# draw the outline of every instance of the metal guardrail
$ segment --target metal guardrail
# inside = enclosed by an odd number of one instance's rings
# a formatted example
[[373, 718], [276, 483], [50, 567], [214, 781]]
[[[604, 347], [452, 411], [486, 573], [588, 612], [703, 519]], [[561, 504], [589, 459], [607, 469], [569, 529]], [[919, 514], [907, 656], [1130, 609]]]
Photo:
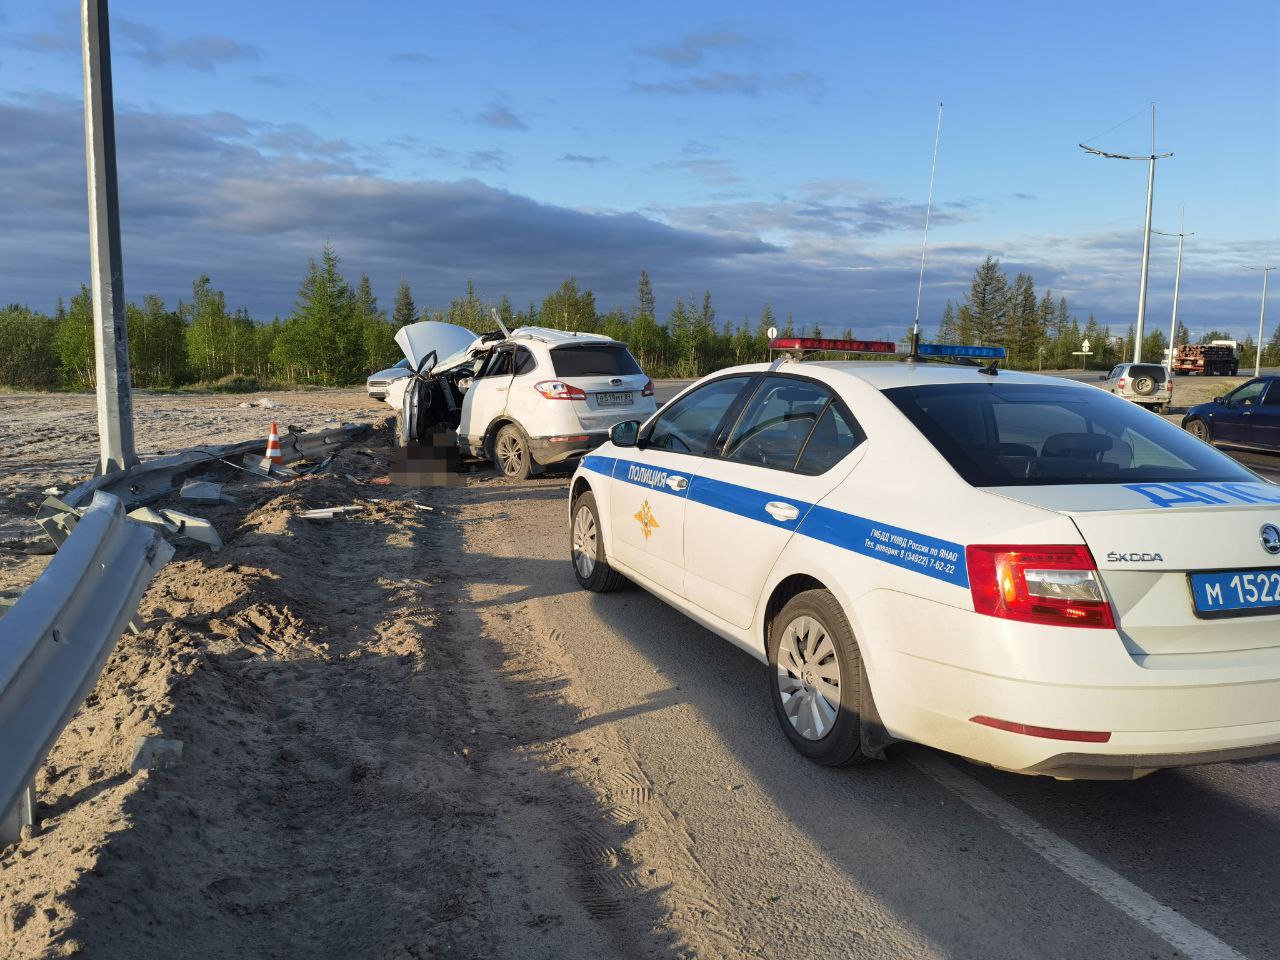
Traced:
[[[92, 478], [68, 492], [62, 499], [71, 507], [82, 507], [98, 489], [112, 493], [124, 500], [129, 508], [148, 503], [165, 495], [173, 489], [175, 479], [184, 473], [256, 452], [261, 453], [265, 447], [264, 438], [236, 443], [196, 448], [155, 458], [111, 474]], [[287, 432], [281, 437], [281, 451], [285, 464], [302, 459], [314, 459], [331, 451], [371, 428], [366, 424], [349, 424], [323, 431]]]
[[99, 490], [41, 576], [0, 619], [0, 843], [17, 840], [22, 826], [31, 822], [35, 774], [57, 738], [94, 685], [108, 657], [135, 612], [148, 583], [174, 550], [157, 532], [126, 517], [123, 503], [117, 497]]

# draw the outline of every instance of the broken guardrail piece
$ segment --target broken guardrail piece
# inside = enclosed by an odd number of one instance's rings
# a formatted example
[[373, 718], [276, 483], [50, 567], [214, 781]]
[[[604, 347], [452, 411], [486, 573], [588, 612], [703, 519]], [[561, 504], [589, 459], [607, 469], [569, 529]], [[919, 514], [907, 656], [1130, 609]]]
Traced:
[[141, 507], [130, 512], [128, 516], [159, 531], [167, 537], [183, 537], [208, 544], [215, 553], [222, 548], [223, 542], [215, 529], [208, 520], [170, 509], [156, 509], [149, 507]]
[[362, 512], [363, 507], [358, 505], [351, 505], [322, 508], [318, 508], [302, 511], [297, 515], [303, 519], [314, 520], [331, 520]]
[[121, 633], [134, 616], [145, 587], [174, 551], [153, 529], [127, 519], [120, 499], [100, 491], [82, 512], [44, 571], [0, 618], [0, 731], [0, 842], [15, 842], [34, 818], [31, 788], [37, 771], [58, 736], [96, 682]]

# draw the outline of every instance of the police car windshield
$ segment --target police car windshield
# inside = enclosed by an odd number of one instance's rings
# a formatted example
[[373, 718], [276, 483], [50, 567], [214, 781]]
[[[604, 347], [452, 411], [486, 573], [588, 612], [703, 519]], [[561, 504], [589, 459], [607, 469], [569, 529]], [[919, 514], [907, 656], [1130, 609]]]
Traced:
[[1163, 419], [1131, 403], [1092, 388], [995, 382], [948, 384], [886, 389], [884, 393], [968, 482], [977, 487], [1091, 483], [1118, 483], [1179, 481], [1249, 481], [1258, 479], [1225, 455], [1205, 445]]

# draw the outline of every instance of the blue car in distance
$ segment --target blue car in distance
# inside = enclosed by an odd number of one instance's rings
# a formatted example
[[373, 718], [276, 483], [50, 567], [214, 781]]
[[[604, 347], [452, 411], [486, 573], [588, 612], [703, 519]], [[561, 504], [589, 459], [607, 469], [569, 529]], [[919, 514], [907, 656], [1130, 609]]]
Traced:
[[1190, 408], [1182, 420], [1182, 427], [1200, 439], [1211, 443], [1280, 452], [1280, 376], [1263, 376], [1249, 381], [1224, 396], [1217, 397], [1211, 402], [1199, 404]]

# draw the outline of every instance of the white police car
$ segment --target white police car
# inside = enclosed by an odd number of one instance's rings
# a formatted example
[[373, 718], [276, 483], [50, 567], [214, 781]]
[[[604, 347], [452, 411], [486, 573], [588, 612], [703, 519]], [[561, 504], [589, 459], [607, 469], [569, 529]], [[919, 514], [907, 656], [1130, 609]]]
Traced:
[[[896, 739], [923, 743], [1005, 769], [1063, 777], [1132, 778], [1163, 768], [1280, 753], [1280, 489], [1164, 420], [1089, 386], [1049, 377], [934, 362], [801, 362], [790, 360], [724, 369], [692, 385], [646, 421], [615, 425], [609, 442], [583, 459], [571, 485], [571, 547], [575, 576], [585, 589], [608, 592], [629, 578], [769, 665], [768, 686], [783, 731], [800, 753], [827, 765], [862, 762]], [[891, 353], [894, 344], [824, 343]]]

